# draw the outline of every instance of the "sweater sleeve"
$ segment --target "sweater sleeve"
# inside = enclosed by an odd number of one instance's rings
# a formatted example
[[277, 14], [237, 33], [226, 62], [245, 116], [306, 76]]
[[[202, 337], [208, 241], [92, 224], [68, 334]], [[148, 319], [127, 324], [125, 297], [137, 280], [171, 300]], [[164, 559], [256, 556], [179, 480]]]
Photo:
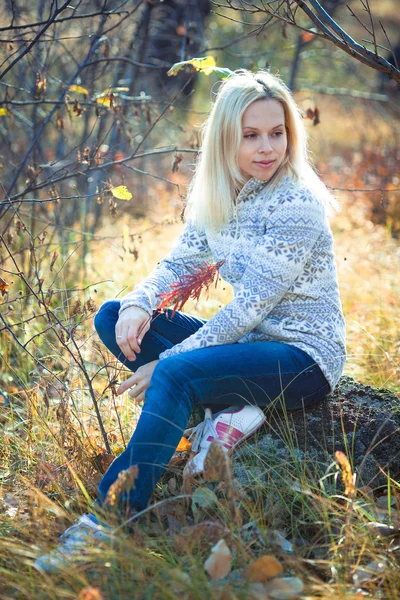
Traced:
[[150, 317], [161, 301], [160, 294], [171, 291], [171, 284], [180, 280], [183, 275], [191, 274], [196, 267], [207, 262], [215, 262], [208, 244], [205, 233], [198, 230], [190, 219], [188, 219], [183, 230], [172, 249], [157, 265], [150, 274], [140, 283], [134, 286], [134, 290], [122, 297], [119, 314], [127, 308], [133, 306], [139, 307], [147, 311]]
[[326, 226], [324, 206], [319, 199], [305, 188], [294, 195], [288, 194], [281, 199], [277, 207], [267, 220], [265, 232], [253, 250], [251, 257], [247, 261], [246, 267], [234, 299], [225, 306], [192, 335], [170, 349], [166, 350], [159, 355], [160, 360], [184, 352], [206, 347], [236, 343], [247, 333], [257, 326], [281, 299], [303, 270], [321, 234]]

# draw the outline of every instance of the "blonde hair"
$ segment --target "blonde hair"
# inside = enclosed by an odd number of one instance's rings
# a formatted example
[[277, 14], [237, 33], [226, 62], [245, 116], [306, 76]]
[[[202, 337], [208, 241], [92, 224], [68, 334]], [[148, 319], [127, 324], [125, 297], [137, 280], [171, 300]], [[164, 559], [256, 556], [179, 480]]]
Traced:
[[242, 119], [244, 111], [252, 102], [262, 99], [273, 99], [280, 102], [284, 110], [287, 139], [287, 152], [279, 168], [267, 184], [272, 191], [277, 185], [283, 176], [290, 174], [296, 180], [305, 182], [318, 196], [331, 214], [337, 206], [337, 202], [313, 169], [309, 162], [306, 131], [303, 124], [302, 115], [293, 98], [290, 91], [280, 77], [264, 70], [253, 73], [244, 69], [237, 69], [220, 86], [210, 113], [202, 128], [202, 145], [197, 162], [194, 176], [189, 186], [187, 202], [185, 213], [201, 229], [217, 230], [229, 222], [237, 191], [246, 182], [240, 171], [237, 160], [242, 134]]

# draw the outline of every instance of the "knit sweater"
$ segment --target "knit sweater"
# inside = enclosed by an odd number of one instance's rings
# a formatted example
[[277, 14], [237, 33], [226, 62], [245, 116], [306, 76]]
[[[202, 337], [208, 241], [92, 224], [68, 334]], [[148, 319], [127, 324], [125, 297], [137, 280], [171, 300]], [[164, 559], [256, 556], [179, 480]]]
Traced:
[[[297, 181], [288, 174], [283, 177], [272, 193], [265, 182], [253, 178], [246, 182], [236, 199], [230, 221], [216, 232], [200, 230], [189, 217], [173, 248], [158, 264], [148, 277], [134, 287], [133, 291], [122, 298], [119, 314], [131, 305], [141, 307], [151, 315], [161, 302], [160, 293], [171, 291], [171, 284], [206, 262], [215, 264], [226, 259], [219, 271], [221, 278], [233, 286], [234, 298], [209, 319], [201, 328], [180, 343], [160, 353], [159, 360], [184, 352], [221, 345], [262, 341], [278, 341], [300, 348], [315, 360], [333, 390], [342, 374], [346, 358], [345, 335], [345, 324], [339, 295], [332, 234], [323, 204], [304, 181]], [[237, 231], [235, 215], [236, 210], [238, 221]]]

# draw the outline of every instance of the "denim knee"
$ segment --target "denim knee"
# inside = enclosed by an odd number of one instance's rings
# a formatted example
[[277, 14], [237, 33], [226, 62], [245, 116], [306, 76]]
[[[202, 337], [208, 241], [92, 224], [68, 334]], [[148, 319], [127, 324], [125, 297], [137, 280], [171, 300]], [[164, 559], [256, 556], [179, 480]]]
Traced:
[[102, 337], [102, 333], [106, 333], [110, 331], [110, 327], [116, 324], [118, 318], [118, 314], [120, 306], [120, 301], [112, 299], [103, 303], [100, 307], [94, 318], [94, 326], [96, 330], [100, 337]]

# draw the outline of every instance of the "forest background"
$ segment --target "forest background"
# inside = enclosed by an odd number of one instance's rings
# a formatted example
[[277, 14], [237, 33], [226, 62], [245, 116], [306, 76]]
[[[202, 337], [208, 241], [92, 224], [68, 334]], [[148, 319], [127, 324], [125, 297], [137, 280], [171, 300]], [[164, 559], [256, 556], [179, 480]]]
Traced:
[[[268, 68], [282, 76], [304, 112], [313, 163], [324, 181], [341, 203], [341, 210], [332, 220], [341, 294], [347, 325], [348, 360], [345, 373], [364, 383], [400, 393], [399, 290], [400, 239], [399, 48], [400, 17], [395, 0], [302, 2], [144, 0], [67, 2], [4, 0], [0, 7], [0, 183], [0, 516], [0, 598], [202, 597], [243, 593], [230, 582], [207, 576], [202, 565], [212, 544], [188, 545], [171, 525], [171, 514], [147, 513], [133, 544], [110, 556], [100, 553], [91, 570], [43, 580], [31, 567], [32, 559], [66, 527], [89, 500], [103, 471], [129, 440], [140, 410], [127, 395], [115, 396], [115, 382], [128, 376], [102, 346], [93, 329], [93, 314], [105, 299], [121, 296], [144, 278], [171, 247], [181, 229], [186, 187], [192, 173], [200, 141], [199, 132], [222, 74], [186, 66], [172, 78], [167, 72], [175, 62], [210, 56], [222, 68]], [[286, 538], [304, 537], [300, 558], [315, 561], [301, 580], [310, 597], [349, 597], [357, 592], [353, 576], [359, 564], [380, 563], [375, 541], [352, 553], [344, 541], [357, 536], [339, 499], [328, 493], [307, 507], [307, 518], [327, 533], [329, 543], [311, 538], [293, 526], [293, 506], [272, 481], [259, 490], [263, 505], [275, 499], [268, 527], [285, 531]], [[236, 561], [248, 565], [262, 550], [245, 540], [243, 527], [259, 519], [255, 502], [251, 511], [243, 500], [241, 529], [231, 523], [221, 500], [206, 499], [197, 491], [197, 501], [175, 521], [186, 527], [201, 525], [200, 512], [236, 532]], [[207, 319], [232, 298], [231, 292], [221, 281], [196, 303], [188, 300], [184, 310]], [[394, 562], [373, 573], [367, 583], [393, 599], [400, 583]], [[159, 484], [154, 500], [177, 497], [180, 480], [179, 473]], [[386, 496], [391, 520], [398, 518], [390, 498], [399, 494], [398, 482], [390, 482]], [[301, 566], [292, 556], [286, 567], [293, 576]], [[332, 530], [332, 520], [342, 519], [347, 533]], [[318, 12], [322, 5], [334, 22]], [[313, 483], [321, 495], [321, 482]]]

